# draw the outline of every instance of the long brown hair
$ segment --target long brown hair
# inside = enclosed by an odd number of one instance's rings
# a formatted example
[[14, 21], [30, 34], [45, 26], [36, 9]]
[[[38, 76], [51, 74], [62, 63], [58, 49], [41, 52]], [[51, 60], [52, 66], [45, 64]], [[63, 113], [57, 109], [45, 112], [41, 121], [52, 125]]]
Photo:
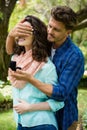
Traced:
[[[30, 15], [29, 15], [25, 17], [24, 22], [26, 21], [30, 23], [34, 30], [33, 32], [34, 38], [34, 40], [32, 44], [32, 56], [34, 60], [39, 61], [46, 61], [46, 59], [49, 55], [50, 57], [51, 51], [51, 47], [52, 43], [50, 43], [47, 39], [47, 28], [45, 24], [38, 18], [34, 16]], [[24, 52], [25, 54], [25, 48], [22, 46], [20, 46], [17, 44], [14, 50], [14, 54], [15, 53], [19, 55], [22, 53], [20, 52]]]

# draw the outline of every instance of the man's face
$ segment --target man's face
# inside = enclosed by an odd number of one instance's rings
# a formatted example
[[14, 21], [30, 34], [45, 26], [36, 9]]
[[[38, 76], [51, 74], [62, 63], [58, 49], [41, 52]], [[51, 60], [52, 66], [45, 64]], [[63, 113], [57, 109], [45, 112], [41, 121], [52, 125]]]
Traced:
[[48, 34], [47, 39], [52, 42], [54, 42], [54, 43], [58, 48], [61, 44], [62, 46], [62, 44], [66, 39], [68, 35], [70, 32], [71, 31], [66, 29], [64, 24], [61, 22], [57, 21], [53, 18], [51, 17], [49, 21], [47, 30]]

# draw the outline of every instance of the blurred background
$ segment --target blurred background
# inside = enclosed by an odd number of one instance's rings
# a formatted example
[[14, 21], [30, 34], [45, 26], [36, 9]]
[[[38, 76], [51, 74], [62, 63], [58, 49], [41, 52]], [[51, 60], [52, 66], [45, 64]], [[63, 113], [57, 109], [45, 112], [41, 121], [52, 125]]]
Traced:
[[79, 84], [78, 89], [78, 99], [79, 117], [79, 124], [83, 125], [84, 129], [85, 130], [87, 130], [87, 0], [0, 0], [0, 130], [15, 130], [15, 126], [16, 127], [14, 122], [12, 108], [12, 101], [11, 86], [9, 81], [7, 77], [9, 61], [10, 61], [10, 56], [7, 55], [5, 47], [6, 38], [9, 31], [22, 19], [27, 15], [34, 15], [38, 17], [42, 20], [47, 24], [48, 24], [49, 19], [50, 15], [50, 11], [53, 6], [60, 5], [66, 5], [72, 8], [77, 14], [78, 20], [78, 24], [74, 29], [71, 35], [72, 38], [74, 42], [82, 51], [84, 55], [85, 59], [85, 70], [84, 75]]

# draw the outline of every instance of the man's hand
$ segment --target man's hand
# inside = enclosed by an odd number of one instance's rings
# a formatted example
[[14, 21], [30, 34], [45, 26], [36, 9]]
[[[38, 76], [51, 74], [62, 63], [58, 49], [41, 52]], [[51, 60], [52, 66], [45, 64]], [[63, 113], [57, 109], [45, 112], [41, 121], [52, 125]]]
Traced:
[[22, 114], [29, 111], [30, 105], [29, 103], [23, 100], [19, 100], [21, 99], [17, 100], [20, 102], [18, 104], [13, 106], [13, 107], [18, 114]]

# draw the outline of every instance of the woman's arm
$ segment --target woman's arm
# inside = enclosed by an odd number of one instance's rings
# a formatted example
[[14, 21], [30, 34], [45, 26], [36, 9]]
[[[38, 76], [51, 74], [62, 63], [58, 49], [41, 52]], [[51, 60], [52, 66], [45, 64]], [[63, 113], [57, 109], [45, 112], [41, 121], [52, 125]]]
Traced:
[[21, 114], [27, 112], [37, 111], [44, 110], [51, 110], [50, 106], [49, 106], [48, 102], [43, 102], [35, 104], [30, 104], [27, 102], [23, 100], [19, 100], [19, 104], [18, 104], [12, 107], [16, 110], [17, 113]]
[[[34, 104], [30, 104], [25, 102], [21, 102], [26, 104], [20, 104], [20, 103], [14, 107], [16, 111], [20, 113], [28, 111], [32, 112], [31, 111], [49, 110], [54, 112], [60, 109], [64, 106], [64, 102], [59, 102], [55, 100], [47, 98], [49, 99], [45, 101], [47, 102], [42, 102]], [[50, 90], [53, 91], [50, 89], [53, 89], [49, 86], [53, 86], [51, 84], [53, 83], [57, 83], [57, 76], [55, 72], [55, 69], [51, 67], [49, 71], [48, 69], [48, 73], [46, 70], [45, 74], [45, 78], [44, 76], [45, 80], [46, 83], [43, 83], [33, 77], [31, 78], [34, 78], [35, 82], [33, 83], [36, 83], [32, 85], [36, 85], [37, 80], [39, 84], [39, 86], [40, 86], [46, 90], [44, 91], [48, 91], [49, 94], [48, 88], [47, 90], [46, 85], [48, 85]], [[13, 72], [13, 76], [19, 80], [24, 80], [29, 82], [28, 77], [29, 77], [29, 73], [27, 73], [23, 71], [18, 70], [17, 72]], [[49, 84], [45, 84], [48, 83], [49, 83]]]
[[18, 23], [9, 33], [6, 40], [6, 51], [9, 55], [13, 53], [13, 50], [15, 42], [15, 38], [21, 36], [29, 36], [29, 34], [31, 34], [33, 30], [31, 26], [23, 24], [22, 21]]
[[9, 53], [9, 55], [13, 53], [13, 50], [15, 42], [15, 38], [9, 34], [8, 35], [6, 41], [6, 51], [8, 55]]
[[48, 99], [46, 102], [42, 102], [34, 104], [30, 104], [27, 102], [23, 100], [19, 100], [19, 104], [18, 104], [12, 107], [16, 110], [17, 113], [22, 114], [27, 112], [38, 111], [46, 111], [44, 110], [48, 111], [46, 110], [51, 111], [53, 111], [54, 112], [64, 107], [64, 102], [59, 102], [52, 99]]

